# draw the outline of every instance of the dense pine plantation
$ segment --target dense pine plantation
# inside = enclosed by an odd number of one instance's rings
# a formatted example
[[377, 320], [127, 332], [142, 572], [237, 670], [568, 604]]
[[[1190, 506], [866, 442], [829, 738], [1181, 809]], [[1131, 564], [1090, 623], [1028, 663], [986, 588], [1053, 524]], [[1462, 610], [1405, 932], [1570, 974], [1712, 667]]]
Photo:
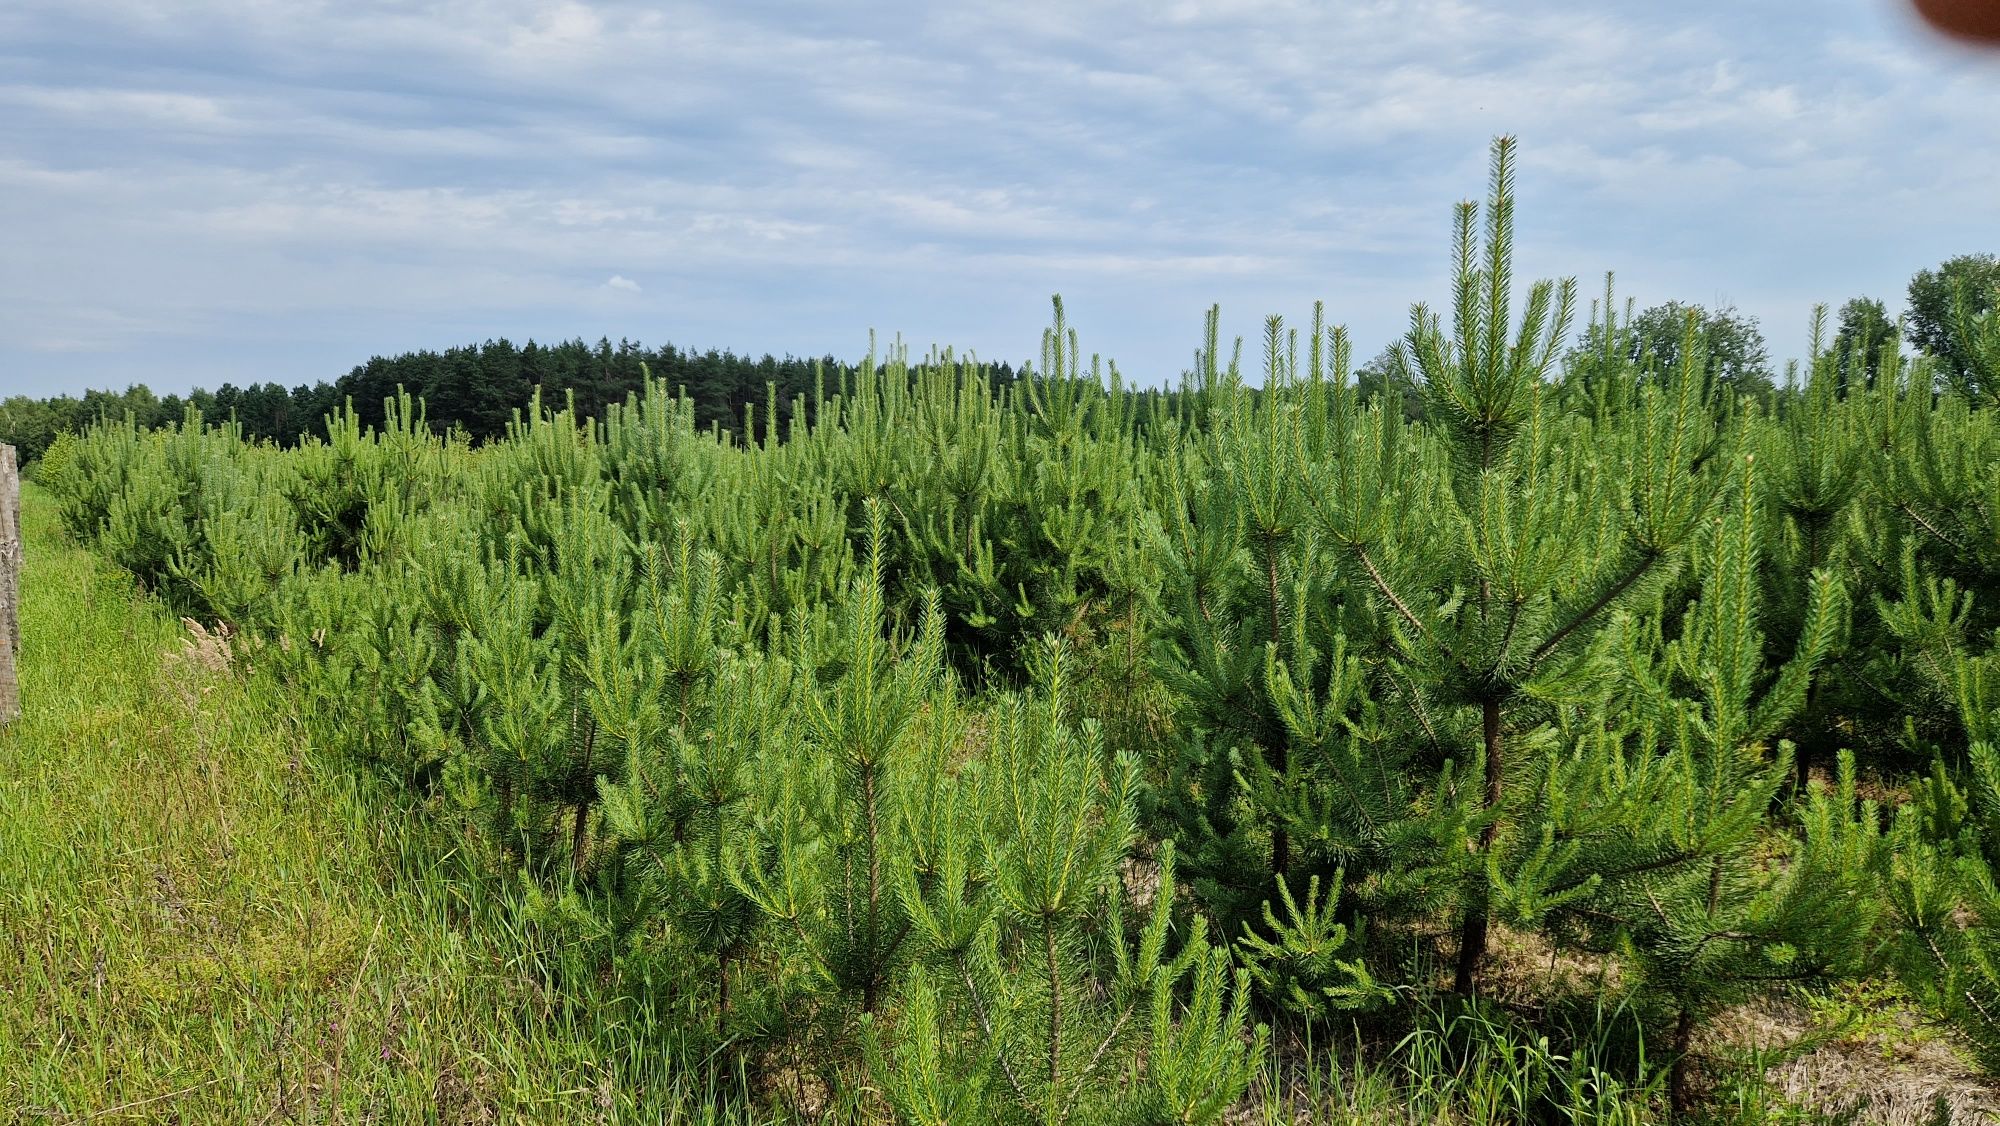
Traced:
[[[1725, 1033], [1734, 1013], [1873, 991], [1941, 1029], [1983, 1070], [2000, 1069], [2000, 422], [1888, 348], [1865, 382], [1824, 351], [1769, 405], [1712, 388], [1694, 322], [1672, 367], [1629, 363], [1608, 287], [1577, 356], [1575, 286], [1512, 277], [1511, 145], [1498, 145], [1489, 200], [1457, 213], [1457, 282], [1446, 309], [1416, 308], [1401, 353], [1424, 417], [1356, 398], [1343, 331], [1269, 321], [1258, 379], [1210, 331], [1182, 394], [1136, 395], [1084, 353], [1058, 306], [1036, 370], [1004, 386], [973, 361], [893, 350], [747, 442], [696, 424], [694, 404], [659, 384], [594, 421], [539, 407], [482, 447], [431, 436], [415, 400], [392, 400], [380, 429], [338, 412], [321, 439], [284, 451], [196, 417], [164, 432], [109, 425], [57, 442], [38, 469], [69, 527], [181, 613], [234, 627], [242, 659], [272, 679], [315, 743], [396, 781], [464, 838], [493, 878], [518, 882], [521, 920], [566, 954], [547, 969], [553, 991], [626, 996], [675, 1014], [690, 1089], [728, 1091], [746, 1113], [852, 1121], [1205, 1122], [1361, 1113], [1342, 1084], [1386, 1083], [1381, 1120], [1628, 1122], [1679, 1116], [1760, 1122], [1790, 1112]], [[1983, 362], [2000, 378], [2000, 321], [1987, 318]]]

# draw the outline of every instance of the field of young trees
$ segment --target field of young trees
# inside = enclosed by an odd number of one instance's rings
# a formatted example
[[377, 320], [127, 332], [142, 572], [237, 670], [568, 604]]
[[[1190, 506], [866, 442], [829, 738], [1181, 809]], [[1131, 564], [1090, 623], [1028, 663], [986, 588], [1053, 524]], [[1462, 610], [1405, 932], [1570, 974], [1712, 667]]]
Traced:
[[[1792, 382], [1758, 395], [1712, 377], [1711, 334], [1690, 317], [1673, 349], [1640, 349], [1610, 285], [1582, 316], [1575, 284], [1513, 277], [1512, 147], [1498, 144], [1488, 200], [1456, 213], [1456, 284], [1440, 308], [1418, 306], [1391, 368], [1412, 400], [1358, 394], [1343, 330], [1271, 320], [1250, 362], [1209, 328], [1191, 381], [1176, 394], [1134, 393], [1084, 351], [1058, 303], [1039, 364], [1016, 381], [954, 356], [890, 350], [834, 384], [755, 408], [727, 434], [663, 380], [592, 418], [544, 401], [485, 443], [436, 436], [414, 396], [391, 398], [377, 427], [339, 409], [322, 436], [285, 449], [197, 413], [160, 430], [113, 422], [55, 440], [35, 471], [67, 528], [179, 614], [230, 630], [236, 655], [311, 746], [408, 795], [383, 815], [423, 817], [455, 836], [467, 882], [500, 885], [555, 1006], [568, 998], [730, 1115], [840, 1121], [1807, 1121], [1848, 1108], [1791, 1098], [1771, 1070], [1846, 1037], [1935, 1042], [1983, 1074], [2000, 1067], [2000, 422], [1977, 388], [2000, 386], [2000, 317], [1959, 301], [1952, 360], [1817, 345]], [[1808, 1015], [1775, 1043], [1742, 1031], [1776, 1011]]]

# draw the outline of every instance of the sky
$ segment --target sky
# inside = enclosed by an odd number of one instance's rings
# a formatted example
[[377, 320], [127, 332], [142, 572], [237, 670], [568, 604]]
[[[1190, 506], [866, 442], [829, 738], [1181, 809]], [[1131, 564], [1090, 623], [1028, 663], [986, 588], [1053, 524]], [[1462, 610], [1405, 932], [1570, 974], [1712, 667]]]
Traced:
[[333, 379], [372, 355], [484, 341], [602, 337], [753, 353], [862, 357], [871, 331], [1012, 363], [1035, 358], [1057, 292], [1087, 351], [1104, 354], [1132, 383], [1169, 384], [1189, 365], [1211, 303], [1252, 357], [1267, 314], [1304, 324], [1319, 299], [1365, 359], [1403, 331], [1413, 301], [1447, 301], [1452, 205], [1483, 194], [1490, 138], [1520, 137], [1517, 278], [1575, 276], [1586, 298], [1615, 270], [1621, 299], [1731, 304], [1760, 320], [1777, 359], [1805, 353], [1812, 306], [1870, 294], [1898, 310], [1910, 274], [1960, 253], [2000, 250], [2000, 52], [1981, 55], [1935, 38], [1895, 0], [1518, 3], [1207, 0], [820, 4], [503, 0], [8, 0], [0, 6], [0, 395], [70, 393], [143, 381], [159, 392], [274, 380], [287, 386]]

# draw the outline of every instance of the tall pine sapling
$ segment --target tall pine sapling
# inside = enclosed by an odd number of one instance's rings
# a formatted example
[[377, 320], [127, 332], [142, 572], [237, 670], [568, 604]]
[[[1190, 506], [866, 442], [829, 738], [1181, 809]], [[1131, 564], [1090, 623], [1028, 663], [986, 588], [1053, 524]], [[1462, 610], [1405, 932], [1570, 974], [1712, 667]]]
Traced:
[[628, 758], [621, 781], [601, 774], [598, 783], [603, 814], [645, 899], [641, 911], [669, 920], [674, 931], [714, 964], [718, 1029], [731, 1018], [734, 965], [751, 944], [762, 913], [741, 886], [740, 869], [749, 853], [751, 819], [761, 790], [758, 771], [790, 751], [792, 686], [785, 662], [742, 653], [732, 631], [740, 628], [720, 601], [720, 562], [712, 553], [695, 551], [684, 527], [672, 548], [649, 547], [643, 565], [633, 678], [598, 684], [592, 703], [605, 738], [623, 743]]
[[1604, 875], [1577, 915], [1606, 933], [1641, 972], [1642, 989], [1665, 1002], [1671, 1014], [1672, 1098], [1677, 1113], [1692, 1103], [1692, 1054], [1697, 1032], [1719, 1009], [1784, 983], [1832, 980], [1862, 969], [1871, 955], [1874, 871], [1880, 861], [1882, 840], [1873, 808], [1857, 801], [1851, 758], [1844, 758], [1836, 786], [1814, 791], [1801, 807], [1796, 833], [1775, 833], [1766, 816], [1790, 772], [1790, 745], [1768, 743], [1804, 705], [1811, 677], [1837, 636], [1846, 606], [1840, 583], [1824, 570], [1813, 575], [1809, 609], [1789, 660], [1774, 668], [1766, 662], [1759, 577], [1765, 510], [1747, 457], [1732, 506], [1699, 556], [1700, 593], [1649, 669], [1643, 659], [1633, 666], [1650, 700], [1670, 784], [1632, 820], [1633, 860]]
[[1455, 990], [1472, 993], [1488, 942], [1491, 884], [1517, 839], [1537, 840], [1537, 828], [1512, 824], [1518, 791], [1509, 781], [1534, 772], [1510, 753], [1588, 655], [1612, 612], [1668, 577], [1710, 499], [1703, 469], [1715, 445], [1696, 348], [1682, 348], [1682, 368], [1668, 386], [1648, 386], [1623, 429], [1587, 424], [1563, 414], [1545, 383], [1571, 320], [1573, 282], [1532, 285], [1518, 328], [1512, 324], [1513, 141], [1495, 143], [1483, 248], [1475, 234], [1478, 207], [1466, 202], [1458, 211], [1453, 332], [1424, 306], [1416, 306], [1404, 346], [1443, 441], [1442, 465], [1424, 461], [1405, 443], [1385, 442], [1371, 488], [1319, 469], [1308, 484], [1319, 523], [1376, 602], [1385, 676], [1403, 689], [1416, 728], [1448, 753], [1467, 747], [1484, 775], [1473, 858], [1460, 898]]
[[801, 685], [797, 705], [802, 738], [788, 763], [774, 764], [782, 780], [772, 788], [756, 832], [769, 859], [741, 875], [741, 887], [770, 918], [795, 932], [823, 979], [872, 1015], [907, 958], [909, 923], [897, 890], [897, 872], [910, 863], [907, 843], [899, 833], [896, 805], [916, 723], [944, 670], [942, 615], [933, 594], [914, 638], [891, 637], [882, 582], [887, 518], [879, 501], [866, 502], [869, 536], [866, 575], [853, 584], [831, 636], [818, 637], [808, 623], [793, 629]]

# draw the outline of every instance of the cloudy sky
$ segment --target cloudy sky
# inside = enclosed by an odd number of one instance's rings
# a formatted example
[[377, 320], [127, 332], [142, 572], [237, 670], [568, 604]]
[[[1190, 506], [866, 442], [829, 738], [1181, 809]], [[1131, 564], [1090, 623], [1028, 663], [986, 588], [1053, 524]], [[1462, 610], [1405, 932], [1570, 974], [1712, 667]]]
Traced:
[[1410, 302], [1444, 298], [1451, 204], [1481, 192], [1490, 136], [1521, 136], [1520, 263], [1525, 276], [1578, 276], [1587, 294], [1609, 269], [1642, 305], [1670, 298], [1735, 305], [1760, 318], [1779, 358], [1804, 351], [1810, 306], [1868, 293], [1897, 306], [1910, 273], [1960, 252], [2000, 249], [2000, 54], [1977, 56], [1931, 38], [1892, 0], [1510, 3], [1283, 0], [823, 4], [496, 0], [9, 0], [0, 7], [0, 393], [50, 393], [145, 380], [161, 392], [229, 382], [329, 380], [372, 354], [484, 340], [602, 336], [744, 351], [859, 357], [870, 329], [1016, 361], [1034, 356], [1052, 292], [1061, 292], [1085, 343], [1141, 382], [1171, 381], [1187, 364], [1209, 303], [1222, 303], [1227, 331], [1254, 336], [1268, 312], [1303, 319], [1320, 298], [1368, 356], [1402, 329]]

